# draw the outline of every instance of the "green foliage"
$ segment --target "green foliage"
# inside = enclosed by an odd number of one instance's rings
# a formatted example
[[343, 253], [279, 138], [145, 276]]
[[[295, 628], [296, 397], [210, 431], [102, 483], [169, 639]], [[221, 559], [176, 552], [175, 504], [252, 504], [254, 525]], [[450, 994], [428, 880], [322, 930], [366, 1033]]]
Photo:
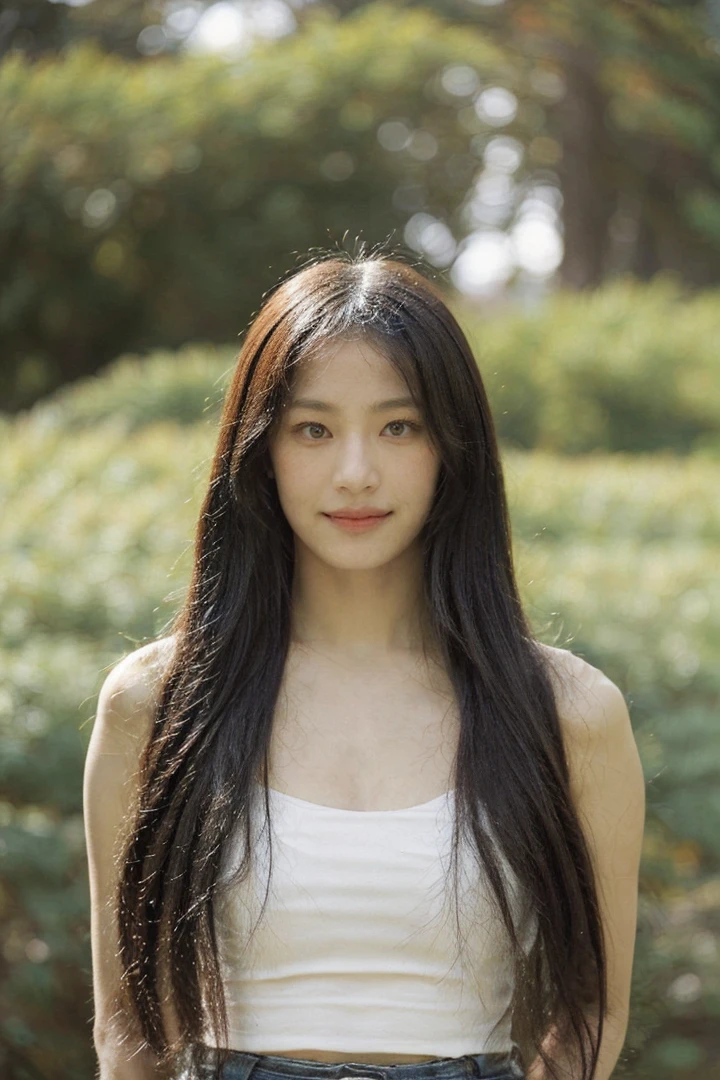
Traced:
[[[82, 765], [100, 684], [111, 665], [136, 646], [162, 633], [185, 592], [191, 562], [193, 530], [216, 438], [217, 396], [231, 369], [233, 350], [192, 348], [177, 358], [166, 352], [142, 362], [133, 356], [2, 428], [0, 498], [13, 511], [4, 518], [0, 557], [0, 845], [2, 873], [0, 880], [0, 1064], [11, 1080], [38, 1074], [46, 1080], [93, 1077], [88, 897], [81, 803]], [[518, 580], [533, 623], [544, 640], [570, 648], [606, 672], [623, 689], [629, 704], [647, 780], [648, 811], [630, 1030], [618, 1075], [640, 1080], [705, 1080], [720, 1008], [717, 949], [720, 872], [719, 813], [720, 755], [714, 733], [720, 680], [716, 660], [720, 646], [720, 592], [716, 574], [720, 529], [715, 463], [705, 456], [603, 454], [574, 458], [543, 451], [529, 453], [507, 444], [504, 457], [514, 531]], [[625, 310], [622, 291], [605, 304]], [[657, 318], [661, 302], [650, 296], [648, 308]], [[594, 315], [590, 304], [575, 331]], [[641, 345], [646, 336], [625, 331]]]
[[500, 435], [515, 446], [569, 454], [596, 451], [648, 452], [664, 448], [680, 453], [706, 448], [715, 452], [720, 448], [720, 299], [716, 289], [688, 296], [675, 277], [660, 275], [647, 285], [628, 277], [608, 282], [596, 291], [577, 294], [561, 290], [528, 314], [510, 311], [483, 318], [469, 308], [461, 309], [461, 322], [473, 345], [488, 390]]
[[216, 418], [220, 411], [225, 387], [234, 367], [239, 348], [223, 347], [194, 343], [176, 351], [158, 350], [148, 356], [126, 355], [109, 365], [99, 374], [58, 390], [51, 398], [36, 407], [35, 418], [43, 426], [70, 432], [108, 421], [128, 433], [145, 426], [167, 420], [176, 424], [191, 425], [204, 418]]
[[[476, 353], [493, 409], [498, 434], [508, 446], [572, 455], [599, 452], [706, 451], [715, 458], [720, 450], [720, 355], [714, 343], [720, 339], [720, 297], [715, 289], [686, 296], [674, 279], [658, 277], [650, 285], [622, 278], [588, 294], [556, 293], [532, 312], [509, 310], [487, 316], [453, 298], [449, 299]], [[159, 419], [185, 424], [215, 419], [239, 348], [192, 343], [176, 351], [161, 350], [146, 358], [126, 354], [102, 371], [102, 375], [65, 388], [36, 408], [34, 424], [68, 432], [109, 419], [127, 434]], [[678, 529], [680, 522], [638, 522], [645, 529]], [[693, 511], [713, 516], [713, 507]]]
[[[406, 222], [418, 211], [445, 221], [458, 241], [478, 225], [467, 205], [499, 127], [521, 151], [506, 209], [492, 207], [488, 222], [503, 230], [511, 226], [535, 183], [561, 187], [567, 262], [559, 269], [564, 281], [587, 285], [626, 268], [644, 278], [667, 266], [694, 284], [716, 281], [720, 246], [717, 38], [700, 5], [660, 5], [650, 0], [599, 5], [592, 0], [484, 5], [455, 0], [427, 0], [411, 5], [345, 0], [296, 8], [298, 32], [256, 48], [236, 62], [197, 56], [138, 57], [137, 31], [161, 18], [151, 1], [104, 2], [61, 13], [36, 2], [6, 33], [6, 43], [17, 46], [0, 63], [0, 331], [4, 343], [0, 398], [5, 409], [18, 410], [62, 383], [97, 370], [120, 353], [142, 353], [191, 341], [231, 342], [250, 318], [258, 296], [288, 269], [298, 251], [341, 244], [347, 236], [401, 245]], [[518, 100], [517, 116], [506, 125], [488, 124], [474, 108], [476, 94], [492, 86], [507, 87]], [[406, 124], [409, 139], [393, 151], [378, 142], [379, 126], [390, 119]], [[442, 79], [452, 67], [465, 69], [467, 91], [449, 92]], [[31, 25], [40, 59], [24, 55]], [[50, 50], [74, 42], [56, 57]]]
[[[256, 48], [232, 66], [216, 56], [160, 57], [142, 65], [104, 54], [89, 42], [31, 64], [20, 52], [8, 55], [0, 66], [0, 175], [4, 194], [0, 215], [0, 328], [5, 345], [0, 397], [5, 408], [23, 407], [61, 383], [96, 370], [120, 353], [174, 347], [189, 340], [231, 342], [251, 317], [259, 295], [291, 267], [296, 251], [339, 244], [348, 233], [376, 245], [391, 236], [398, 246], [410, 211], [392, 203], [395, 190], [412, 186], [428, 213], [461, 202], [478, 159], [470, 150], [474, 133], [458, 124], [458, 98], [443, 91], [439, 75], [447, 64], [470, 64], [482, 81], [512, 80], [501, 51], [474, 34], [448, 27], [430, 13], [371, 4], [345, 23], [316, 11], [301, 34]], [[412, 131], [422, 129], [437, 141], [437, 158], [429, 162], [382, 147], [376, 135], [381, 122], [400, 116]]]
[[[540, 452], [528, 454], [516, 450], [505, 453], [518, 578], [529, 614], [544, 640], [570, 649], [607, 673], [625, 693], [645, 771], [647, 807], [630, 1025], [623, 1054], [613, 1076], [644, 1080], [705, 1080], [711, 1073], [720, 1003], [719, 937], [720, 933], [720, 751], [715, 734], [720, 684], [716, 660], [720, 646], [720, 587], [715, 570], [720, 542], [716, 464], [701, 457], [602, 455], [571, 459]], [[683, 1071], [673, 1049], [684, 1046]]]

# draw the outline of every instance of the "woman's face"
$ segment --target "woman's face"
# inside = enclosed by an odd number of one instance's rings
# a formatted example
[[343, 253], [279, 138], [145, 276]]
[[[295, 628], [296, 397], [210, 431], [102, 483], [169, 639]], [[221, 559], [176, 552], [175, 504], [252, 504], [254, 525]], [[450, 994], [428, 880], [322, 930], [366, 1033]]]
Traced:
[[[280, 503], [298, 542], [332, 567], [351, 569], [369, 569], [385, 565], [408, 548], [419, 533], [432, 505], [440, 464], [419, 409], [411, 403], [407, 385], [383, 355], [361, 340], [344, 340], [299, 365], [290, 399], [282, 410], [268, 447]], [[347, 531], [328, 516], [349, 507], [353, 509], [372, 508], [391, 512], [370, 530]]]

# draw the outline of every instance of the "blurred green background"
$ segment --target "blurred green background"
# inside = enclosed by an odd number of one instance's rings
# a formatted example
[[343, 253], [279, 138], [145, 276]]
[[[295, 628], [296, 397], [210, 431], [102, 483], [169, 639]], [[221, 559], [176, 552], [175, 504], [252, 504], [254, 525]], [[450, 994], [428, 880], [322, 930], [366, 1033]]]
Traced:
[[87, 872], [82, 821], [82, 768], [100, 686], [108, 668], [127, 652], [163, 632], [187, 588], [194, 525], [208, 475], [221, 399], [246, 329], [268, 288], [312, 251], [389, 244], [442, 283], [478, 358], [502, 441], [521, 591], [541, 638], [571, 649], [608, 673], [626, 695], [647, 779], [647, 814], [630, 1029], [615, 1076], [644, 1080], [720, 1080], [720, 748], [717, 737], [720, 623], [720, 2], [440, 0], [401, 4], [275, 0], [217, 3], [154, 0], [24, 1], [0, 10], [0, 1075], [9, 1080], [93, 1080], [94, 1070]]

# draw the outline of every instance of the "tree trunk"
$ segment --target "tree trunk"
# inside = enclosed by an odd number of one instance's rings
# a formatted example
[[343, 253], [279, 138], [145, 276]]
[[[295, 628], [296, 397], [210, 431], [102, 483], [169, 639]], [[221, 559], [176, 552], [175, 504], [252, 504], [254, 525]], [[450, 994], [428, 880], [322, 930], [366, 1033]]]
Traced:
[[559, 272], [564, 286], [578, 289], [599, 286], [605, 275], [610, 220], [615, 208], [612, 179], [608, 169], [615, 153], [606, 126], [607, 101], [596, 76], [598, 58], [589, 44], [573, 45], [557, 42], [557, 54], [562, 64], [566, 85], [566, 95], [549, 111], [563, 150], [563, 157], [558, 170], [563, 194], [564, 256]]

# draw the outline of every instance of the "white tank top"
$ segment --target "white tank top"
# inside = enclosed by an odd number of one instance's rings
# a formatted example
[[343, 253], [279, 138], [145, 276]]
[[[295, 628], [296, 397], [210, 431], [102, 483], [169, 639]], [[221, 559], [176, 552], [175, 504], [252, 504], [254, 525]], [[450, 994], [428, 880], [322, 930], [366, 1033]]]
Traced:
[[[253, 843], [256, 854], [250, 878], [217, 895], [214, 910], [229, 1022], [229, 1048], [253, 1053], [311, 1049], [353, 1053], [374, 1052], [449, 1057], [512, 1049], [510, 1003], [513, 986], [504, 925], [489, 909], [487, 892], [476, 876], [473, 888], [463, 859], [460, 882], [462, 904], [474, 903], [481, 920], [459, 956], [454, 907], [443, 879], [449, 865], [454, 793], [450, 792], [424, 804], [400, 810], [352, 811], [313, 803], [269, 789], [273, 832], [271, 885], [266, 910], [245, 956], [242, 947], [259, 914], [267, 879], [267, 835], [261, 804]], [[510, 880], [516, 923], [527, 951], [537, 931], [537, 919], [521, 901], [514, 876], [503, 859]], [[240, 861], [237, 840], [220, 874], [223, 882]], [[202, 1041], [215, 1045], [209, 1028]], [[466, 916], [461, 906], [461, 929]]]

